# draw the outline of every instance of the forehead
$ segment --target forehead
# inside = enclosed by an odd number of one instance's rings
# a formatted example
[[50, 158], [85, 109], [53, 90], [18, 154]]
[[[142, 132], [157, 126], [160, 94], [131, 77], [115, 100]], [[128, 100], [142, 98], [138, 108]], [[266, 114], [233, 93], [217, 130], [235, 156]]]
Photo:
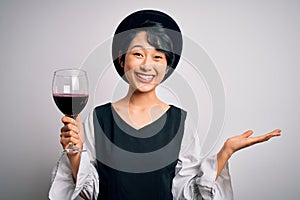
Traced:
[[130, 43], [129, 45], [129, 49], [132, 48], [136, 47], [134, 46], [145, 48], [155, 48], [151, 45], [150, 45], [147, 39], [147, 35], [146, 31], [141, 31], [139, 32], [138, 32]]

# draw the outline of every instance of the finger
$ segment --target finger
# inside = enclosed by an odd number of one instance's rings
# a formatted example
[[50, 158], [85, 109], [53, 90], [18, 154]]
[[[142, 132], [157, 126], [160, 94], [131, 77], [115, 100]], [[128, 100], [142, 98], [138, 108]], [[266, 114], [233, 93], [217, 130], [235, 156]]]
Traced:
[[275, 129], [275, 130], [271, 132], [273, 136], [280, 136], [281, 134], [281, 130], [279, 129]]
[[71, 143], [75, 145], [81, 143], [80, 139], [75, 139], [74, 137], [70, 137], [68, 138], [62, 138], [60, 141], [63, 147], [66, 148], [68, 147], [69, 143]]
[[63, 127], [61, 128], [61, 132], [65, 132], [72, 131], [78, 134], [80, 131], [80, 129], [76, 126], [73, 124], [69, 123], [67, 124]]
[[251, 138], [252, 140], [252, 142], [253, 144], [267, 141], [273, 137], [280, 136], [280, 134], [281, 130], [277, 129], [269, 133], [259, 136]]
[[75, 125], [77, 124], [76, 120], [72, 118], [67, 116], [63, 116], [61, 120], [64, 124], [70, 124], [68, 123]]
[[80, 138], [78, 134], [71, 132], [64, 132], [60, 135], [61, 139], [62, 140], [66, 140], [64, 139], [69, 140], [75, 139], [76, 140], [80, 140]]
[[268, 139], [267, 140], [271, 138], [276, 136], [280, 136], [281, 134], [281, 130], [279, 129], [275, 129], [275, 130], [266, 134], [262, 135], [262, 136], [266, 138], [264, 139]]
[[80, 136], [76, 133], [72, 131], [68, 131], [66, 132], [62, 132], [60, 136], [62, 138], [68, 138], [72, 137], [78, 139], [80, 139]]
[[266, 141], [274, 137], [277, 137], [281, 135], [281, 131], [273, 131], [267, 134], [266, 135]]

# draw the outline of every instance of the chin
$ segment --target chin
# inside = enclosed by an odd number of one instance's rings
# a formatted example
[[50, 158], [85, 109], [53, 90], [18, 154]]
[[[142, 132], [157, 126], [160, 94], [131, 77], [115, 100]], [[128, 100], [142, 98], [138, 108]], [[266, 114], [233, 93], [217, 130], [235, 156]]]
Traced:
[[157, 85], [145, 85], [137, 87], [135, 89], [136, 92], [145, 93], [154, 91], [156, 89]]

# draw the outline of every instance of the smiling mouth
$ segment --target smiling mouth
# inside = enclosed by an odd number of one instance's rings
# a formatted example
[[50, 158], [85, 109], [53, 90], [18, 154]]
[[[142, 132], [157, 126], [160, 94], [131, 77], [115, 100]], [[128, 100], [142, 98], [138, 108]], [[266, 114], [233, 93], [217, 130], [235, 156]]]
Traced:
[[141, 73], [136, 72], [135, 75], [136, 73], [136, 75], [139, 79], [140, 80], [143, 82], [151, 82], [153, 80], [154, 76], [154, 75], [143, 74]]

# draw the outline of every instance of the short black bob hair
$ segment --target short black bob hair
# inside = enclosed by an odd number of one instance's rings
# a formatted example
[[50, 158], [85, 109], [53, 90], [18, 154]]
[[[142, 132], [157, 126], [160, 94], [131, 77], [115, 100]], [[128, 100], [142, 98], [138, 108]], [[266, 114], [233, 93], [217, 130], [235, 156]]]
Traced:
[[[119, 62], [125, 62], [125, 55], [128, 49], [129, 45], [134, 38], [138, 32], [144, 31], [147, 33], [147, 37], [148, 43], [154, 47], [157, 50], [166, 54], [167, 64], [169, 68], [168, 72], [164, 78], [164, 80], [169, 77], [176, 67], [180, 59], [181, 54], [182, 50], [182, 35], [179, 27], [175, 21], [168, 15], [162, 12], [154, 10], [141, 10], [133, 13], [127, 16], [119, 25], [116, 30], [113, 38], [112, 49], [112, 55], [114, 64], [117, 71], [120, 76], [125, 80], [124, 71]], [[120, 52], [123, 52], [120, 58]]]

